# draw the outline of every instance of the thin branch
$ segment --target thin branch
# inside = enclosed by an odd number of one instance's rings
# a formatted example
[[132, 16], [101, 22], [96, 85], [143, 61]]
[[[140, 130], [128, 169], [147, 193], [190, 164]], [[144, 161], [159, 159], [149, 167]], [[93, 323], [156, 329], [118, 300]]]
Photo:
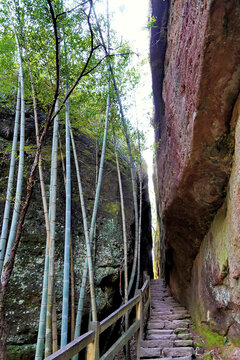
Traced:
[[119, 53], [113, 54], [109, 54], [108, 57], [123, 56], [133, 55], [140, 56], [138, 53], [134, 52], [128, 52], [124, 53]]
[[104, 56], [101, 60], [97, 61], [99, 62], [89, 70], [82, 75], [85, 76], [87, 75], [96, 69], [102, 62], [104, 60], [108, 57], [106, 56]]
[[56, 14], [56, 19], [57, 19], [62, 16], [65, 15], [66, 15], [74, 11], [81, 6], [82, 6], [88, 3], [88, 0], [84, 2], [79, 4], [73, 8], [67, 11], [61, 13], [57, 15]]
[[[50, 14], [51, 14], [54, 31], [55, 42], [56, 52], [55, 57], [56, 55], [56, 89], [54, 98], [58, 99], [57, 98], [59, 94], [60, 73], [60, 66], [59, 47], [59, 40], [57, 26], [56, 18], [52, 4], [50, 0], [47, 0], [50, 10]], [[54, 105], [55, 107], [55, 102]]]

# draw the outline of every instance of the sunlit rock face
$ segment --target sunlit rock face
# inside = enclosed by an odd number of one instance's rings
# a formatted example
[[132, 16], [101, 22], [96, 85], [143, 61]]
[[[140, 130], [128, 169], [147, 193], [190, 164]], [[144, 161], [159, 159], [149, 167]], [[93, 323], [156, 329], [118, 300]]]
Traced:
[[[226, 200], [227, 186], [232, 167], [234, 144], [234, 132], [237, 118], [233, 113], [240, 86], [240, 45], [238, 38], [240, 27], [240, 2], [236, 0], [181, 0], [160, 2], [170, 7], [167, 28], [167, 51], [159, 61], [164, 61], [163, 79], [162, 84], [158, 73], [157, 58], [152, 58], [153, 89], [156, 112], [154, 117], [157, 146], [156, 154], [159, 215], [162, 225], [161, 251], [162, 269], [175, 296], [189, 307], [200, 293], [197, 289], [209, 286], [208, 296], [216, 310], [220, 301], [224, 308], [232, 301], [231, 284], [225, 289], [211, 290], [211, 286], [206, 284], [212, 271], [212, 284], [213, 288], [223, 281], [228, 266], [238, 279], [237, 261], [230, 260], [240, 244], [237, 239], [222, 235], [226, 244], [231, 243], [226, 251], [228, 260], [221, 260], [221, 266], [210, 264], [215, 255], [209, 258], [203, 248], [211, 253], [208, 241], [214, 239], [214, 235], [207, 235], [215, 215], [222, 204], [233, 199]], [[152, 55], [164, 29], [158, 28], [159, 39], [156, 38], [157, 29], [152, 29], [151, 51]], [[161, 18], [165, 12], [157, 8], [156, 1], [152, 0], [154, 17]], [[226, 323], [221, 325], [226, 328], [228, 315], [219, 315], [219, 320]], [[205, 299], [203, 294], [203, 308]]]

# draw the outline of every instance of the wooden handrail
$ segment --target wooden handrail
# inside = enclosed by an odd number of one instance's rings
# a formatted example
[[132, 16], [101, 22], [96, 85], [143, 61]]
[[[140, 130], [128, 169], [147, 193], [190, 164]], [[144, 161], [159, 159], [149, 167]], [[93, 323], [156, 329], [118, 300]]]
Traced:
[[[150, 281], [149, 276], [144, 283], [142, 288], [136, 292], [136, 295], [125, 304], [120, 307], [106, 318], [100, 322], [91, 323], [91, 330], [77, 338], [53, 354], [44, 359], [47, 360], [68, 360], [82, 350], [87, 347], [87, 360], [111, 360], [127, 343], [136, 333], [137, 345], [137, 358], [139, 359], [140, 342], [142, 337], [143, 327], [143, 317], [147, 314], [150, 303]], [[103, 332], [134, 307], [136, 307], [136, 318], [133, 323], [110, 348], [100, 359], [99, 356], [99, 336]]]
[[130, 327], [127, 331], [125, 331], [122, 335], [112, 346], [100, 359], [101, 360], [109, 360], [113, 358], [123, 347], [132, 337], [137, 331], [140, 327], [140, 320], [136, 320]]
[[125, 304], [120, 307], [106, 318], [102, 321], [100, 323], [101, 329], [101, 333], [104, 331], [114, 323], [120, 318], [127, 313], [127, 311], [131, 310], [136, 304], [139, 300], [139, 295], [135, 296]]
[[68, 360], [75, 355], [85, 348], [93, 341], [95, 334], [93, 330], [86, 333], [75, 339], [71, 342], [53, 354], [47, 357], [45, 360], [56, 360], [54, 359], [63, 360]]

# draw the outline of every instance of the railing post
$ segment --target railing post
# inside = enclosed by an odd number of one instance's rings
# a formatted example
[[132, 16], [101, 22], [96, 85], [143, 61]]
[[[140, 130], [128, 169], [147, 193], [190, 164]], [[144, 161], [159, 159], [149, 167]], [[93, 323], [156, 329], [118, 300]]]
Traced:
[[140, 358], [140, 351], [141, 343], [143, 332], [143, 306], [142, 291], [140, 290], [136, 290], [136, 295], [139, 295], [139, 301], [136, 305], [136, 320], [140, 320], [140, 327], [137, 332], [136, 335], [137, 353], [137, 360], [141, 359]]
[[93, 330], [95, 333], [94, 341], [89, 344], [87, 348], [87, 360], [99, 360], [99, 343], [100, 327], [100, 323], [97, 321], [93, 322], [91, 322], [90, 325], [89, 330]]
[[148, 299], [150, 300], [148, 309], [147, 314], [149, 318], [151, 314], [151, 297], [150, 282], [150, 277], [148, 274], [146, 278], [148, 280], [148, 284], [147, 295], [147, 301]]
[[145, 282], [149, 277], [147, 271], [144, 271], [143, 274], [143, 282]]

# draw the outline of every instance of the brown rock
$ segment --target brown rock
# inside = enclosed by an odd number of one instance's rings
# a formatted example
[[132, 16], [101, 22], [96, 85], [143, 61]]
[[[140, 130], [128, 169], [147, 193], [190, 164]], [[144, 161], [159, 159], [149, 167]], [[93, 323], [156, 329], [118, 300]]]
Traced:
[[[172, 290], [178, 299], [187, 304], [187, 288], [190, 282], [192, 265], [203, 239], [216, 212], [223, 202], [227, 183], [230, 174], [233, 145], [232, 132], [236, 123], [231, 122], [232, 110], [238, 95], [240, 83], [240, 44], [238, 37], [240, 30], [240, 3], [235, 0], [214, 0], [210, 1], [194, 0], [172, 1], [169, 17], [167, 41], [168, 45], [165, 60], [165, 74], [163, 88], [159, 87], [165, 104], [165, 112], [157, 111], [155, 117], [156, 139], [158, 143], [157, 156], [159, 197], [161, 201], [161, 217], [164, 229], [163, 250], [165, 269]], [[226, 275], [220, 268], [215, 283], [221, 283]], [[239, 267], [236, 263], [232, 270], [233, 279], [239, 276]], [[156, 60], [154, 57], [153, 72], [153, 79], [157, 71]], [[161, 16], [156, 12], [155, 16]]]

